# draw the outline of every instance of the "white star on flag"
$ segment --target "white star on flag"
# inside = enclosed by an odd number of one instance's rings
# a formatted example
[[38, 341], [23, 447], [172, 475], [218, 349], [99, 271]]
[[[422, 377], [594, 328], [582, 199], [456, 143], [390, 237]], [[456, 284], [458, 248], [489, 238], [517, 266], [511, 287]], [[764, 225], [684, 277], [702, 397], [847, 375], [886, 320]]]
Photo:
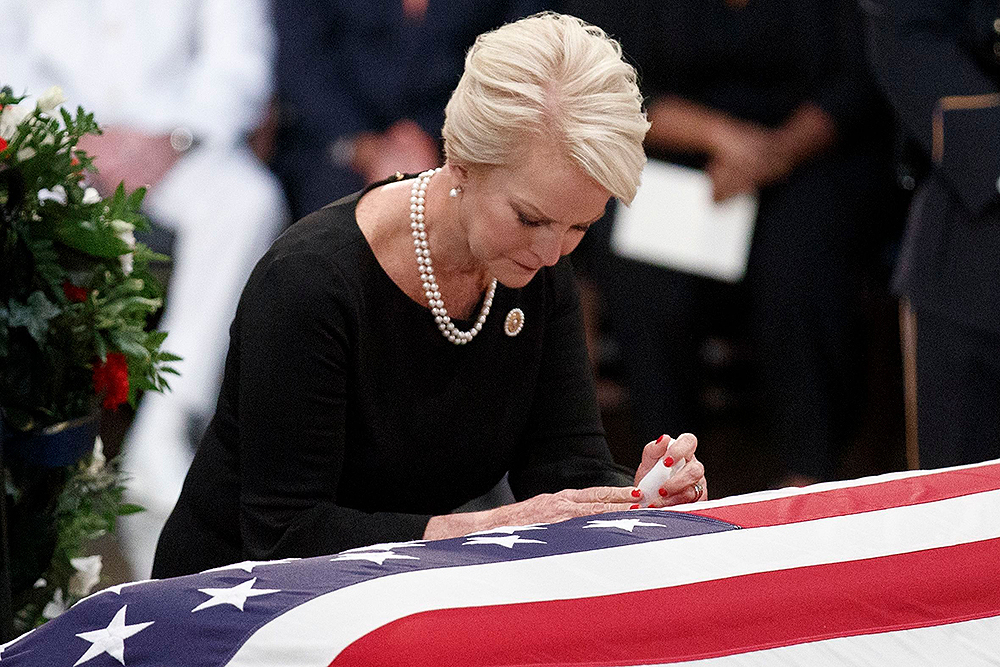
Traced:
[[542, 530], [547, 530], [547, 524], [527, 524], [529, 525], [517, 526], [504, 526], [493, 528], [488, 530], [476, 531], [467, 535], [482, 535], [496, 533], [505, 533], [509, 535], [519, 531]]
[[239, 569], [245, 570], [246, 572], [250, 573], [254, 567], [262, 565], [281, 564], [293, 562], [298, 558], [287, 558], [283, 559], [266, 561], [245, 561], [203, 571], [202, 573]]
[[620, 519], [618, 520], [592, 520], [583, 528], [619, 528], [627, 531], [631, 533], [636, 526], [665, 527], [664, 524], [644, 522], [639, 519]]
[[230, 604], [237, 607], [240, 611], [244, 611], [244, 604], [248, 598], [280, 592], [280, 589], [251, 589], [258, 578], [254, 578], [230, 588], [206, 588], [197, 590], [210, 596], [210, 598], [192, 609], [192, 613], [201, 610], [211, 607], [224, 604]]
[[483, 536], [473, 537], [468, 541], [463, 543], [463, 546], [468, 545], [478, 545], [493, 544], [503, 546], [509, 549], [513, 548], [514, 544], [528, 543], [547, 544], [543, 541], [523, 538], [517, 535], [512, 534], [505, 536]]
[[383, 565], [384, 561], [390, 559], [407, 559], [420, 560], [413, 556], [397, 554], [387, 551], [380, 551], [377, 552], [346, 553], [331, 559], [331, 562], [341, 561], [362, 560]]
[[90, 660], [99, 655], [106, 653], [113, 657], [124, 666], [124, 640], [152, 625], [153, 621], [129, 625], [125, 624], [127, 605], [124, 605], [115, 615], [109, 625], [105, 628], [76, 634], [76, 636], [85, 640], [92, 644], [74, 665], [74, 667]]
[[423, 547], [425, 540], [412, 540], [404, 542], [390, 542], [360, 547], [345, 550], [341, 553], [352, 553], [366, 551], [392, 551], [393, 549], [413, 547]]

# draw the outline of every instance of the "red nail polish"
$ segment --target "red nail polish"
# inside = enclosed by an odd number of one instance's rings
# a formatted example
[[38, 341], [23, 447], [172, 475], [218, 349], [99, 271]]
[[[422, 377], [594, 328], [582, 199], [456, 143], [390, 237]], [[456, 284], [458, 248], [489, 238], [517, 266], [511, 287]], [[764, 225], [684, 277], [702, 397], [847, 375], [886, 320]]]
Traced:
[[660, 488], [658, 492], [660, 496], [662, 496], [664, 497], [668, 495], [668, 493], [665, 488]]
[[666, 434], [662, 435], [656, 440], [656, 444], [660, 444], [667, 436], [665, 435]]
[[666, 467], [670, 467], [674, 464], [674, 460], [672, 457], [668, 456], [663, 460], [663, 462]]
[[642, 492], [638, 489], [633, 489], [631, 493], [632, 497], [636, 498], [640, 498], [642, 494]]
[[635, 504], [631, 506], [630, 509], [639, 509], [640, 506], [637, 504]]

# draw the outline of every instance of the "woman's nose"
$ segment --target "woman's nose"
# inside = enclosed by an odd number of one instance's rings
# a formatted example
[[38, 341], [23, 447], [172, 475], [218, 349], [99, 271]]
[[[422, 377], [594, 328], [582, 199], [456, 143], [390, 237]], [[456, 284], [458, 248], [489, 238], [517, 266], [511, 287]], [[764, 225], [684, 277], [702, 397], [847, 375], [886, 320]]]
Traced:
[[536, 249], [542, 262], [547, 266], [552, 266], [556, 264], [562, 256], [563, 242], [562, 236], [556, 230], [549, 228], [547, 232], [539, 245]]

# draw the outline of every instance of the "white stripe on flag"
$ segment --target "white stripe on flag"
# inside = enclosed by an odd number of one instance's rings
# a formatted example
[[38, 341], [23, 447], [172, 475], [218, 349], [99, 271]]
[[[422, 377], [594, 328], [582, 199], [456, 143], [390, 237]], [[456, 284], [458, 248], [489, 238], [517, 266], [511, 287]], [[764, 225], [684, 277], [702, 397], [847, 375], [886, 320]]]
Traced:
[[[739, 530], [515, 561], [404, 572], [356, 584], [313, 599], [293, 609], [256, 631], [228, 662], [231, 667], [251, 667], [272, 662], [290, 667], [325, 667], [344, 648], [371, 631], [404, 616], [429, 610], [579, 598], [667, 587], [753, 573], [877, 557], [967, 543], [1000, 537], [1000, 491], [990, 491], [928, 503], [783, 525]], [[644, 519], [655, 521], [655, 517], [643, 512]]]

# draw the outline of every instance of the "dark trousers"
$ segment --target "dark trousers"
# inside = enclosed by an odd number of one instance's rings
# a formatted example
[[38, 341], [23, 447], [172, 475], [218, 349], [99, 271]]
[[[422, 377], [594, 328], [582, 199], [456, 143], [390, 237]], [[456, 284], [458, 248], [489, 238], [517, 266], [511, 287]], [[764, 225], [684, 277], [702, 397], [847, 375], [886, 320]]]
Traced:
[[921, 468], [936, 468], [978, 462], [1000, 457], [1000, 335], [971, 328], [928, 310], [917, 312], [917, 435]]

